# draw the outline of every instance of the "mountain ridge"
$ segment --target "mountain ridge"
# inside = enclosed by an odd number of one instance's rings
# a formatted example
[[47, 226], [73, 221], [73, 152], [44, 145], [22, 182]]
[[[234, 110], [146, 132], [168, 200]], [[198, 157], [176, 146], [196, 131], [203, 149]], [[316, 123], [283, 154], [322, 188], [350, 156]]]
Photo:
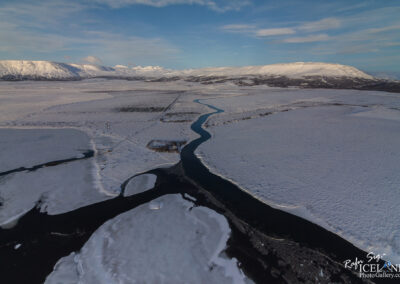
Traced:
[[245, 76], [252, 75], [285, 76], [291, 78], [303, 78], [309, 76], [342, 77], [369, 79], [375, 78], [354, 67], [345, 65], [319, 62], [301, 62], [254, 66], [232, 67], [212, 67], [196, 69], [177, 70], [165, 69], [159, 66], [148, 66], [144, 67], [138, 66], [131, 68], [122, 65], [118, 65], [114, 67], [109, 67], [91, 64], [71, 64], [58, 62], [46, 61], [12, 60], [0, 60], [0, 78], [5, 77], [36, 77], [52, 79], [72, 79], [110, 76], [111, 77], [125, 77], [143, 76], [147, 77], [196, 76]]
[[11, 60], [0, 60], [0, 81], [20, 81], [24, 80], [43, 81], [72, 81], [96, 78], [130, 80], [140, 80], [148, 82], [154, 82], [183, 81], [204, 84], [213, 84], [230, 83], [241, 86], [267, 85], [273, 87], [287, 87], [339, 89], [373, 90], [400, 93], [400, 81], [391, 80], [374, 77], [352, 66], [338, 64], [315, 62], [301, 62], [255, 66], [233, 67], [213, 67], [196, 69], [176, 70], [168, 69], [158, 66], [141, 66], [129, 67], [122, 65], [117, 65], [113, 67], [109, 67], [91, 64], [73, 64], [45, 61]]

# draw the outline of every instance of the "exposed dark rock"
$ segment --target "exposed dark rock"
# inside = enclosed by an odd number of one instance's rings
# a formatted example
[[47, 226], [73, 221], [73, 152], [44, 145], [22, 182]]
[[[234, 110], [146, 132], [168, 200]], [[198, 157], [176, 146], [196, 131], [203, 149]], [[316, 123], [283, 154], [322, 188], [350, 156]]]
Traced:
[[312, 88], [345, 89], [368, 90], [383, 91], [400, 93], [400, 81], [394, 81], [382, 79], [371, 79], [348, 77], [309, 76], [301, 78], [290, 78], [283, 76], [266, 76], [254, 75], [230, 77], [226, 76], [192, 76], [182, 77], [178, 76], [168, 77], [154, 77], [134, 76], [130, 77], [122, 76], [94, 76], [89, 78], [76, 76], [65, 78], [49, 78], [41, 76], [17, 75], [3, 75], [0, 79], [4, 81], [21, 81], [25, 80], [44, 81], [74, 81], [97, 78], [115, 80], [141, 81], [150, 82], [166, 82], [182, 80], [189, 82], [195, 82], [203, 84], [218, 84], [228, 82], [232, 82], [240, 86], [244, 86], [267, 85], [273, 87], [289, 87]]
[[188, 142], [184, 140], [175, 140], [177, 141], [171, 140], [151, 140], [147, 145], [148, 148], [155, 151], [160, 152], [180, 152], [181, 148]]
[[165, 107], [150, 107], [132, 106], [125, 106], [127, 107], [123, 107], [117, 108], [118, 113], [119, 112], [161, 112], [165, 110]]

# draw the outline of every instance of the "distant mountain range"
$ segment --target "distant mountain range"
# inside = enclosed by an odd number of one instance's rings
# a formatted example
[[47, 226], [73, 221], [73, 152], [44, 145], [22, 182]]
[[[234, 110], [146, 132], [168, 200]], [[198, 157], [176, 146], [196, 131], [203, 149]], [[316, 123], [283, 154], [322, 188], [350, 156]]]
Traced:
[[168, 77], [175, 76], [234, 76], [257, 75], [284, 76], [292, 78], [300, 78], [308, 76], [347, 77], [369, 79], [373, 79], [373, 77], [353, 67], [344, 65], [323, 63], [305, 63], [301, 62], [260, 66], [234, 67], [222, 67], [181, 70], [183, 71], [166, 69], [158, 66], [138, 67], [129, 68], [122, 65], [118, 65], [114, 67], [106, 67], [97, 65], [85, 64], [71, 64], [46, 61], [5, 60], [0, 62], [0, 77], [8, 76], [11, 77], [32, 77], [52, 79], [62, 79], [85, 78], [108, 76], [122, 76], [131, 77], [138, 76], [157, 77], [164, 76]]
[[0, 80], [14, 81], [23, 80], [79, 80], [93, 78], [99, 78], [156, 81], [163, 81], [182, 80], [207, 84], [223, 83], [229, 81], [239, 85], [258, 85], [263, 84], [280, 87], [296, 86], [306, 88], [335, 88], [381, 90], [385, 91], [400, 92], [400, 82], [376, 78], [363, 72], [355, 67], [337, 64], [308, 62], [300, 62], [259, 66], [233, 67], [223, 67], [177, 70], [165, 69], [159, 66], [135, 67], [131, 68], [121, 65], [110, 67], [88, 64], [72, 64], [44, 61], [8, 60], [2, 60], [0, 64]]
[[164, 69], [160, 67], [138, 67], [130, 68], [120, 65], [113, 67], [108, 67], [90, 64], [71, 64], [47, 61], [6, 60], [0, 61], [0, 79], [7, 80], [75, 80], [100, 77], [116, 77], [155, 76], [159, 76], [164, 73]]

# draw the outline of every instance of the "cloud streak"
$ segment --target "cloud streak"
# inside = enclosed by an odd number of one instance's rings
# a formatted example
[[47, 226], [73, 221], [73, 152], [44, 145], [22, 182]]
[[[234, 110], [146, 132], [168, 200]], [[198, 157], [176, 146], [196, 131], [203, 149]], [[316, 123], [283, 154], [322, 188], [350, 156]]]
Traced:
[[[324, 18], [317, 21], [306, 22], [296, 25], [288, 27], [268, 28], [260, 28], [255, 25], [243, 24], [235, 24], [225, 25], [220, 28], [225, 31], [235, 33], [239, 33], [246, 34], [251, 36], [264, 37], [269, 37], [278, 36], [291, 35], [299, 33], [310, 33], [327, 30], [334, 29], [338, 29], [341, 25], [341, 20], [334, 18]], [[308, 36], [310, 40], [324, 37], [320, 35], [314, 35], [312, 36]], [[284, 40], [283, 42], [292, 42], [291, 40], [287, 41]]]
[[287, 43], [305, 43], [316, 42], [327, 41], [331, 39], [327, 34], [319, 34], [315, 35], [310, 35], [302, 37], [293, 37], [282, 40], [282, 42]]
[[377, 28], [373, 28], [366, 30], [367, 32], [372, 33], [378, 33], [385, 32], [389, 31], [400, 30], [400, 25], [393, 25], [384, 27]]
[[90, 2], [98, 4], [103, 4], [108, 6], [112, 8], [120, 8], [132, 5], [145, 5], [159, 8], [171, 5], [198, 5], [207, 7], [214, 11], [223, 12], [234, 10], [237, 11], [244, 7], [251, 4], [251, 0], [90, 0]]
[[255, 25], [243, 24], [232, 24], [228, 25], [225, 25], [221, 27], [222, 30], [231, 31], [246, 31], [255, 29], [256, 27]]
[[290, 28], [272, 28], [270, 29], [260, 29], [255, 32], [257, 36], [263, 37], [268, 36], [286, 35], [295, 34], [296, 32], [294, 29]]
[[0, 5], [0, 21], [12, 23], [12, 24], [22, 26], [28, 26], [31, 28], [45, 28], [50, 26], [48, 25], [59, 25], [61, 21], [69, 18], [72, 14], [81, 12], [89, 7], [77, 2], [71, 1], [56, 0], [52, 1], [44, 0], [39, 3], [19, 2]]
[[339, 28], [341, 26], [341, 22], [339, 19], [335, 18], [325, 18], [320, 20], [311, 22], [307, 22], [297, 27], [297, 29], [302, 31], [309, 32], [314, 32], [326, 30], [335, 29]]

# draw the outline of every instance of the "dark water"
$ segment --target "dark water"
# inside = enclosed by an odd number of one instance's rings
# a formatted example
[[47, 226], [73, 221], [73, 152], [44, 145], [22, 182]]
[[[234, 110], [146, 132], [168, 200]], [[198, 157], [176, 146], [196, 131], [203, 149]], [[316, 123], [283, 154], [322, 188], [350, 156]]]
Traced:
[[[6, 230], [0, 228], [0, 275], [1, 283], [42, 283], [60, 258], [80, 249], [96, 229], [113, 217], [166, 194], [181, 193], [188, 193], [197, 199], [197, 205], [206, 206], [224, 215], [230, 223], [232, 232], [227, 251], [228, 255], [238, 259], [243, 270], [258, 283], [280, 283], [311, 282], [322, 267], [330, 273], [332, 281], [354, 283], [360, 281], [338, 263], [346, 259], [361, 258], [367, 254], [341, 238], [312, 223], [287, 213], [272, 208], [259, 201], [228, 181], [209, 172], [209, 171], [193, 153], [199, 145], [212, 137], [202, 126], [209, 116], [223, 111], [213, 106], [206, 105], [216, 111], [201, 116], [193, 124], [191, 129], [201, 136], [184, 147], [181, 153], [181, 163], [168, 169], [157, 169], [150, 172], [158, 176], [155, 188], [146, 192], [127, 197], [122, 196], [91, 205], [63, 214], [51, 216], [40, 212], [36, 207], [20, 219], [16, 227]], [[299, 268], [299, 260], [316, 262], [306, 272]], [[122, 182], [121, 189], [122, 193], [129, 180]], [[23, 244], [18, 250], [14, 249], [15, 244]], [[202, 103], [198, 99], [194, 102]]]
[[[166, 194], [183, 191], [184, 183], [160, 170], [156, 170], [151, 172], [158, 175], [158, 180], [155, 188], [140, 194], [127, 197], [119, 197], [91, 205], [60, 215], [49, 215], [42, 213], [36, 207], [22, 217], [16, 226], [9, 230], [0, 229], [0, 283], [42, 283], [46, 277], [52, 270], [57, 261], [62, 257], [68, 255], [72, 252], [79, 251], [95, 230], [108, 220], [118, 215]], [[16, 251], [13, 247], [17, 244], [23, 244]]]
[[6, 171], [4, 172], [0, 172], [0, 177], [3, 176], [14, 173], [25, 171], [35, 171], [42, 168], [46, 167], [55, 166], [79, 160], [83, 160], [86, 159], [91, 158], [95, 155], [93, 150], [89, 150], [83, 153], [82, 152], [83, 157], [75, 158], [71, 158], [60, 160], [52, 161], [26, 168], [27, 167], [22, 167], [11, 170]]

